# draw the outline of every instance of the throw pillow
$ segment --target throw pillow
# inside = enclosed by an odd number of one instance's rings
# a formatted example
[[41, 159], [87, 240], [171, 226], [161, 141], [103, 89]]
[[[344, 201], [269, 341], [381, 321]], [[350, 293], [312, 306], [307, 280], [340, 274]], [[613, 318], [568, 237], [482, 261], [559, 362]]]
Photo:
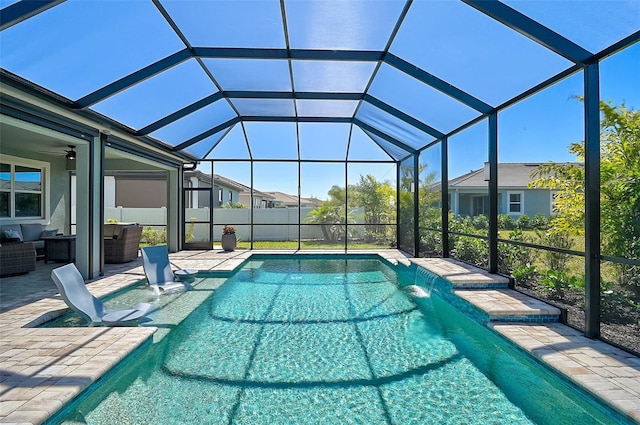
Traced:
[[18, 231], [11, 229], [9, 229], [4, 231], [4, 239], [22, 241], [22, 237], [20, 233]]
[[58, 231], [58, 229], [53, 229], [49, 230], [43, 230], [40, 236], [41, 240], [43, 238], [47, 238], [54, 237], [57, 235]]

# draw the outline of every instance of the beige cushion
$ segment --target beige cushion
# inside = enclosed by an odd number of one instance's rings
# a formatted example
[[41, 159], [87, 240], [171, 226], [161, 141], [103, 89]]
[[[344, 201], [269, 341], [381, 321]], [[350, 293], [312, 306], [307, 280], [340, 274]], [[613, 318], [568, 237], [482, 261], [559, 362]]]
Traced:
[[117, 230], [117, 225], [114, 223], [105, 223], [104, 226], [104, 238], [111, 239], [113, 238], [114, 234], [118, 229]]

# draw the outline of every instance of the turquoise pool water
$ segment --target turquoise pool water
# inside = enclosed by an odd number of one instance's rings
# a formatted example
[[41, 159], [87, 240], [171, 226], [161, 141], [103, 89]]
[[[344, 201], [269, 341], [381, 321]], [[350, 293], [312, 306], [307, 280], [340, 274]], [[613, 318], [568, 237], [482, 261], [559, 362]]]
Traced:
[[[164, 306], [151, 324], [161, 328], [152, 344], [144, 348], [116, 372], [94, 387], [94, 391], [73, 405], [61, 422], [67, 424], [504, 424], [619, 424], [619, 418], [580, 393], [487, 329], [457, 311], [437, 296], [410, 285], [414, 282], [399, 276], [391, 266], [374, 259], [264, 259], [248, 261], [240, 271], [228, 279], [212, 278], [198, 279], [192, 292], [160, 297]], [[149, 297], [143, 288], [121, 295], [109, 303], [129, 303], [132, 296]]]

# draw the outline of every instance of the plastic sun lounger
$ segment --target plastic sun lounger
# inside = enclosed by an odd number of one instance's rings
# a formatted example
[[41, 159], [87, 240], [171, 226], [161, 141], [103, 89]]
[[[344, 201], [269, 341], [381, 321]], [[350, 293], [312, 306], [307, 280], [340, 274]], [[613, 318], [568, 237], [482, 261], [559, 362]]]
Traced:
[[151, 246], [142, 248], [143, 266], [146, 277], [149, 285], [157, 295], [161, 292], [171, 292], [190, 288], [189, 282], [193, 281], [197, 273], [197, 269], [187, 269], [179, 270], [174, 273], [171, 268], [168, 255], [168, 251], [166, 246]]
[[75, 264], [71, 263], [66, 265], [52, 270], [51, 276], [59, 291], [61, 296], [68, 306], [76, 312], [92, 325], [121, 326], [127, 326], [136, 325], [144, 320], [148, 320], [147, 314], [156, 308], [152, 304], [146, 303], [139, 303], [127, 309], [121, 309], [109, 311], [99, 299], [92, 295], [86, 287], [83, 279]]

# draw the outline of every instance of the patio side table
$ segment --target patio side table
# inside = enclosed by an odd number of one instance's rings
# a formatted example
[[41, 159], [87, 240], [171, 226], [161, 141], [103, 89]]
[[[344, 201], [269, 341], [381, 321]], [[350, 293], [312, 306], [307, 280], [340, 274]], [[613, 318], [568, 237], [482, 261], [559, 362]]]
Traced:
[[45, 265], [48, 261], [63, 262], [71, 262], [75, 261], [76, 253], [75, 245], [76, 235], [63, 235], [47, 238], [43, 238], [45, 244], [44, 251], [44, 259]]

